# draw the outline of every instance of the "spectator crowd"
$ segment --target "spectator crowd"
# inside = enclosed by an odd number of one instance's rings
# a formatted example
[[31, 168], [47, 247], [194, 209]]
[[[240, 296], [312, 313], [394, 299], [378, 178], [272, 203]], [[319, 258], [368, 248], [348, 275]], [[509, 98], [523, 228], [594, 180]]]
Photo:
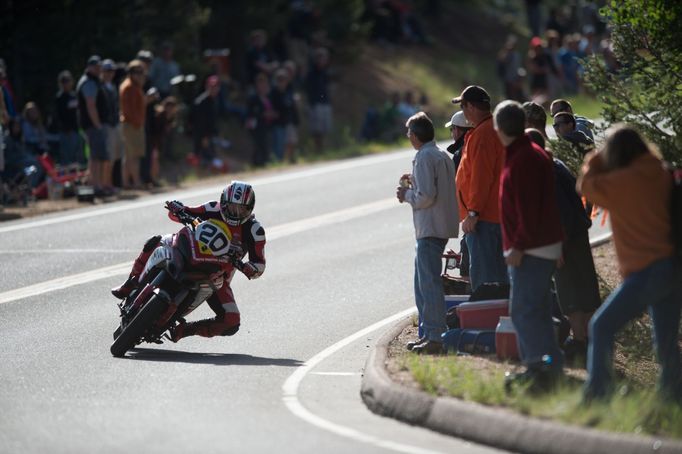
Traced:
[[[587, 365], [588, 377], [584, 387], [584, 401], [607, 398], [614, 390], [613, 368], [615, 335], [629, 321], [648, 310], [653, 323], [654, 345], [660, 365], [659, 393], [682, 404], [682, 368], [678, 338], [682, 300], [682, 265], [676, 254], [671, 205], [673, 180], [657, 150], [629, 125], [616, 125], [607, 131], [605, 142], [600, 150], [578, 148], [584, 157], [583, 168], [577, 178], [552, 152], [551, 145], [545, 138], [546, 113], [541, 104], [506, 100], [494, 107], [487, 91], [479, 86], [468, 86], [451, 102], [462, 107], [447, 124], [455, 143], [447, 149], [453, 153], [452, 159], [436, 145], [433, 122], [421, 111], [406, 120], [407, 136], [416, 151], [411, 174], [402, 175], [396, 194], [399, 202], [412, 206], [416, 240], [414, 289], [421, 337], [407, 344], [407, 349], [419, 354], [443, 354], [443, 335], [447, 330], [441, 262], [447, 241], [458, 236], [459, 224], [464, 237], [462, 253], [468, 256], [468, 278], [473, 296], [486, 286], [509, 284], [510, 310], [524, 372], [506, 374], [505, 385], [507, 391], [519, 386], [534, 391], [549, 391], [561, 381], [565, 362]], [[612, 221], [613, 240], [623, 283], [602, 303], [588, 235], [591, 219], [581, 197], [609, 210]], [[571, 144], [571, 134], [592, 135], [586, 123], [581, 133], [569, 102], [559, 99], [551, 103], [555, 130]], [[559, 338], [553, 315], [569, 319], [570, 336]]]
[[[25, 180], [30, 172], [28, 186], [36, 193], [37, 187], [54, 173], [79, 175], [94, 191], [96, 197], [113, 197], [122, 190], [155, 188], [161, 184], [161, 158], [172, 154], [173, 133], [183, 131], [192, 137], [192, 148], [186, 159], [189, 164], [205, 169], [224, 171], [232, 142], [224, 137], [225, 131], [242, 130], [252, 143], [250, 149], [236, 151], [234, 155], [256, 167], [279, 161], [290, 162], [295, 161], [303, 137], [309, 137], [315, 153], [325, 148], [333, 123], [329, 42], [319, 23], [319, 12], [312, 2], [295, 2], [289, 6], [288, 29], [276, 33], [271, 43], [265, 30], [255, 29], [249, 34], [243, 64], [231, 65], [244, 73], [244, 78], [238, 81], [226, 69], [224, 62], [210, 50], [205, 52], [205, 76], [198, 83], [197, 93], [192, 93], [195, 76], [184, 73], [174, 57], [174, 45], [170, 42], [161, 42], [156, 57], [150, 50], [142, 49], [130, 61], [120, 62], [94, 55], [88, 58], [78, 77], [68, 69], [57, 74], [57, 93], [52, 105], [42, 106], [28, 100], [19, 110], [5, 62], [0, 61], [0, 125], [3, 151], [0, 155], [0, 177], [5, 187]], [[2, 190], [2, 202], [12, 202]], [[236, 125], [231, 130], [221, 117]]]

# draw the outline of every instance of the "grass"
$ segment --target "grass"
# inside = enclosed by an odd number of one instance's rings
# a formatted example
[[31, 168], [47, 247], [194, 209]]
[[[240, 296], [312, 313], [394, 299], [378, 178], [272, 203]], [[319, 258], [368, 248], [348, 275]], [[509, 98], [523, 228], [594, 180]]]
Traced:
[[609, 431], [682, 438], [682, 406], [659, 399], [652, 388], [634, 388], [622, 384], [613, 398], [608, 402], [599, 402], [588, 405], [581, 403], [581, 381], [573, 377], [567, 378], [551, 393], [540, 395], [532, 394], [523, 389], [514, 389], [508, 395], [504, 389], [504, 371], [508, 365], [491, 360], [495, 367], [483, 367], [481, 363], [484, 359], [464, 356], [428, 357], [406, 353], [400, 359], [402, 367], [410, 370], [414, 378], [427, 393], [441, 395], [447, 395], [491, 406], [504, 406], [529, 416], [547, 419], [553, 419], [569, 424], [586, 426]]

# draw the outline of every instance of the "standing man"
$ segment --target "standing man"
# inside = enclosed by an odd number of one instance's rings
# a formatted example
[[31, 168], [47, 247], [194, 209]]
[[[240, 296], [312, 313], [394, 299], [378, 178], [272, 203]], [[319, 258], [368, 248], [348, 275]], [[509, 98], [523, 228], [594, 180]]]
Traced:
[[59, 135], [59, 163], [65, 166], [73, 164], [85, 164], [85, 157], [83, 153], [83, 140], [78, 131], [78, 98], [73, 89], [74, 83], [73, 77], [69, 71], [64, 70], [59, 74], [58, 79], [59, 91], [56, 98], [56, 117]]
[[522, 359], [527, 368], [524, 373], [507, 375], [506, 386], [510, 387], [517, 383], [529, 383], [533, 390], [546, 390], [562, 372], [563, 355], [557, 343], [552, 318], [551, 280], [561, 255], [563, 237], [555, 191], [554, 171], [551, 159], [545, 151], [531, 141], [525, 133], [525, 114], [519, 102], [507, 100], [498, 105], [494, 114], [494, 125], [501, 142], [506, 148], [506, 158], [501, 177], [499, 195], [504, 252], [511, 282], [511, 309], [512, 321], [516, 330]]
[[119, 88], [114, 84], [114, 79], [116, 72], [116, 64], [110, 59], [105, 59], [102, 63], [102, 80], [103, 88], [107, 98], [109, 110], [107, 117], [103, 120], [103, 124], [106, 134], [108, 153], [111, 159], [111, 163], [107, 178], [109, 184], [112, 188], [122, 182], [122, 163], [124, 152], [124, 148], [120, 127]]
[[145, 155], [145, 130], [146, 102], [143, 88], [146, 76], [145, 65], [139, 60], [132, 60], [127, 67], [128, 75], [119, 88], [121, 130], [125, 151], [123, 175], [123, 186], [128, 187], [132, 182], [132, 188], [141, 189], [140, 161]]
[[205, 89], [194, 101], [191, 112], [192, 127], [195, 151], [206, 165], [210, 166], [215, 157], [215, 153], [213, 145], [213, 138], [218, 135], [218, 107], [217, 98], [220, 92], [220, 82], [218, 76], [212, 75], [207, 78], [205, 84]]
[[455, 104], [460, 104], [466, 119], [475, 126], [466, 136], [462, 157], [457, 173], [459, 214], [470, 256], [470, 282], [473, 292], [482, 284], [489, 282], [508, 283], [507, 271], [502, 251], [502, 242], [500, 226], [500, 215], [498, 202], [500, 173], [504, 164], [504, 148], [493, 128], [490, 101], [490, 97], [484, 89], [478, 86], [467, 86], [460, 96], [451, 100]]
[[419, 112], [408, 119], [406, 124], [408, 137], [412, 146], [417, 152], [413, 161], [413, 174], [403, 175], [396, 194], [400, 203], [406, 202], [412, 207], [416, 238], [416, 252], [414, 282], [415, 300], [419, 315], [419, 324], [424, 336], [415, 342], [408, 343], [407, 348], [417, 353], [438, 354], [443, 352], [441, 336], [446, 330], [446, 310], [441, 275], [442, 255], [449, 238], [456, 238], [458, 234], [458, 212], [456, 196], [454, 162], [435, 144], [433, 123], [425, 113]]
[[88, 59], [86, 70], [77, 85], [78, 107], [80, 127], [85, 131], [90, 149], [89, 164], [90, 182], [94, 186], [96, 195], [103, 195], [106, 182], [105, 174], [108, 168], [110, 161], [106, 145], [106, 134], [102, 124], [108, 112], [107, 100], [100, 80], [101, 66], [101, 57], [94, 55]]

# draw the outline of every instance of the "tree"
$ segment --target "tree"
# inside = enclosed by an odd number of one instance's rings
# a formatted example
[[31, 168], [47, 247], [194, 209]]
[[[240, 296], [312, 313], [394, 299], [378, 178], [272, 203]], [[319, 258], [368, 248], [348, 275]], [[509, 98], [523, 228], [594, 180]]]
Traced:
[[682, 2], [671, 0], [612, 0], [602, 11], [612, 31], [612, 48], [618, 64], [615, 68], [607, 63], [603, 56], [592, 56], [586, 60], [585, 82], [597, 95], [604, 104], [602, 114], [607, 126], [617, 122], [627, 122], [636, 126], [649, 140], [657, 145], [666, 159], [678, 165], [682, 163]]

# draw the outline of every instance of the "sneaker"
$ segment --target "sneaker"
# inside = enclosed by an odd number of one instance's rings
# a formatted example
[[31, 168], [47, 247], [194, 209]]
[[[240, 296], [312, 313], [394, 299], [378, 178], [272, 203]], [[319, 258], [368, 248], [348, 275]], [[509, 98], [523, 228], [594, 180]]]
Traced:
[[427, 340], [427, 339], [423, 337], [414, 341], [408, 342], [405, 346], [408, 351], [409, 351], [413, 350], [414, 347], [423, 343]]
[[424, 342], [414, 346], [411, 351], [417, 354], [438, 355], [446, 354], [442, 344], [444, 343], [431, 340], [427, 340]]
[[124, 299], [128, 297], [132, 292], [132, 291], [136, 289], [138, 285], [138, 280], [137, 276], [131, 276], [120, 286], [116, 288], [111, 289], [112, 295], [118, 299]]

